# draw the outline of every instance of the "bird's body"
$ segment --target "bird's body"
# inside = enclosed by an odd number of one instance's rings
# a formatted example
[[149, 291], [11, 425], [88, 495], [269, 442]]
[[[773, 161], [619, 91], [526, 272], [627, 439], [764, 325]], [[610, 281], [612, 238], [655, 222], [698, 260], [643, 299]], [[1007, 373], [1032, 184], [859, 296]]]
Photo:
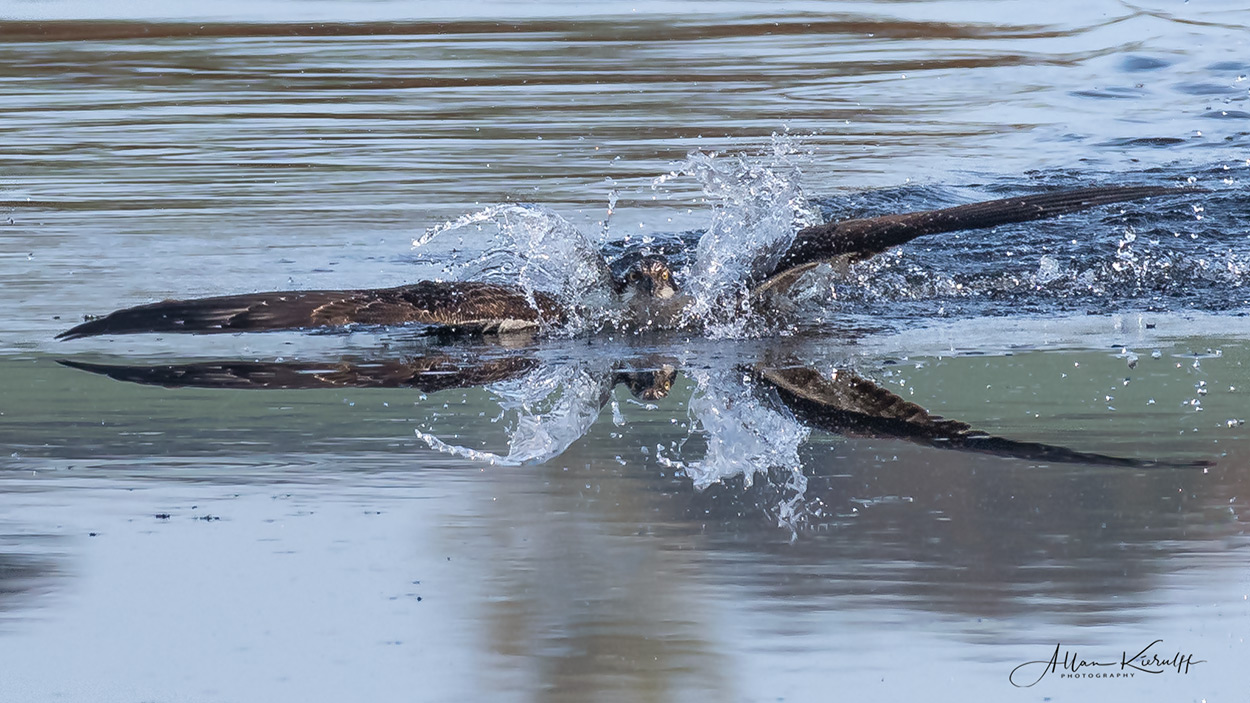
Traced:
[[[513, 286], [469, 281], [447, 282], [423, 281], [412, 285], [383, 289], [300, 291], [280, 291], [161, 302], [124, 309], [74, 327], [57, 337], [67, 339], [98, 335], [155, 332], [227, 332], [336, 327], [354, 324], [381, 325], [422, 324], [448, 329], [492, 333], [558, 328], [574, 316], [570, 313], [581, 301], [561, 300], [554, 295]], [[744, 281], [749, 298], [746, 308], [771, 296], [784, 295], [806, 272], [822, 264], [848, 265], [925, 235], [982, 228], [1059, 216], [1103, 205], [1200, 190], [1161, 186], [1108, 186], [1059, 191], [977, 203], [937, 210], [835, 222], [800, 230], [779, 259], [779, 263], [758, 280]], [[630, 253], [603, 267], [609, 270], [622, 325], [630, 328], [671, 327], [683, 319], [686, 301], [666, 258], [654, 254]]]

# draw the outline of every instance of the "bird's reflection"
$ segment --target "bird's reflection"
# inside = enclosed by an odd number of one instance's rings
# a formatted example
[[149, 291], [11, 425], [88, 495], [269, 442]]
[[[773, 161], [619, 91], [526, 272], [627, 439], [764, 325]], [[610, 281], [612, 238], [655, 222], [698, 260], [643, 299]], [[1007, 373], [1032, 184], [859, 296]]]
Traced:
[[61, 359], [63, 365], [108, 376], [117, 380], [175, 388], [180, 387], [231, 389], [395, 388], [413, 388], [427, 393], [466, 387], [483, 386], [524, 375], [539, 365], [537, 359], [521, 356], [506, 356], [465, 362], [447, 354], [433, 354], [425, 356], [373, 361], [342, 360], [331, 362], [299, 362], [287, 361], [255, 362], [234, 360], [164, 365], [106, 365]]
[[[474, 460], [506, 464], [538, 463], [557, 457], [586, 434], [610, 403], [619, 422], [612, 390], [623, 385], [638, 403], [667, 399], [679, 375], [679, 359], [661, 355], [623, 361], [600, 358], [552, 361], [526, 352], [490, 355], [436, 351], [401, 359], [369, 360], [342, 359], [331, 362], [259, 361], [221, 361], [157, 365], [123, 365], [64, 360], [65, 365], [123, 381], [169, 387], [238, 389], [411, 388], [427, 393], [480, 386], [491, 392], [503, 412], [512, 416], [508, 452], [499, 454], [456, 444], [417, 429], [418, 436], [435, 449]], [[1035, 462], [1138, 468], [1206, 466], [1209, 462], [1114, 456], [995, 436], [960, 421], [939, 417], [849, 369], [821, 372], [793, 357], [742, 362], [736, 361], [719, 366], [689, 365], [685, 372], [693, 386], [688, 409], [692, 422], [691, 433], [701, 435], [702, 456], [687, 460], [685, 442], [675, 447], [673, 456], [659, 455], [660, 461], [683, 470], [699, 488], [739, 474], [749, 482], [755, 474], [783, 468], [800, 472], [798, 451], [813, 429], [844, 436], [897, 439], [948, 450], [982, 453]]]

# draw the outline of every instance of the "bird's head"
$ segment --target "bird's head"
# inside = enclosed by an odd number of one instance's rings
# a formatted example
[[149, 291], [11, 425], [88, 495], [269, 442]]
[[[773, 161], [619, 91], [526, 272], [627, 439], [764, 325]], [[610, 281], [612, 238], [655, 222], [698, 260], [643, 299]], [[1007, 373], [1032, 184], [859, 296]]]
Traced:
[[621, 293], [647, 298], [666, 299], [674, 297], [678, 291], [668, 262], [664, 257], [655, 255], [641, 255], [630, 261], [618, 283], [618, 287]]

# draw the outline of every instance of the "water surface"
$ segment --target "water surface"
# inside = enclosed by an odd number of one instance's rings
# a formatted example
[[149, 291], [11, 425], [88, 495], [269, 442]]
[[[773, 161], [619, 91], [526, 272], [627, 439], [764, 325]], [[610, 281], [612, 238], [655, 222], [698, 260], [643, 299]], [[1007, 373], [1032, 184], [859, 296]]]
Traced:
[[[0, 642], [3, 698], [18, 700], [675, 700], [709, 694], [729, 700], [924, 699], [1223, 699], [1244, 691], [1246, 608], [1247, 308], [1250, 30], [1240, 3], [1099, 2], [788, 3], [480, 4], [217, 2], [176, 15], [162, 3], [11, 2], [0, 14], [0, 278], [8, 322], [0, 328]], [[925, 209], [1067, 185], [1131, 183], [1200, 184], [1212, 193], [1104, 209], [1059, 220], [919, 241], [857, 270], [808, 310], [807, 322], [763, 335], [719, 327], [694, 335], [454, 343], [460, 359], [532, 359], [534, 374], [508, 384], [424, 392], [415, 388], [218, 389], [131, 384], [59, 365], [55, 360], [155, 366], [229, 361], [324, 364], [392, 362], [448, 350], [413, 330], [52, 341], [82, 316], [166, 298], [273, 289], [385, 286], [441, 275], [490, 246], [498, 228], [456, 230], [413, 248], [426, 230], [502, 203], [528, 202], [614, 252], [639, 243], [690, 252], [708, 229], [743, 234], [772, 214], [820, 219]], [[1130, 460], [1211, 461], [1209, 468], [1128, 467], [1009, 458], [805, 427], [742, 369], [778, 357], [822, 372], [853, 371], [903, 398], [997, 436]], [[1110, 680], [1046, 678], [1030, 689], [1013, 689], [1007, 674], [1063, 645], [1104, 660], [1163, 638], [1160, 650], [1205, 660], [1188, 671]], [[671, 366], [677, 375], [667, 398], [639, 400], [622, 384], [600, 397], [603, 374]], [[557, 433], [516, 466], [517, 429]]]

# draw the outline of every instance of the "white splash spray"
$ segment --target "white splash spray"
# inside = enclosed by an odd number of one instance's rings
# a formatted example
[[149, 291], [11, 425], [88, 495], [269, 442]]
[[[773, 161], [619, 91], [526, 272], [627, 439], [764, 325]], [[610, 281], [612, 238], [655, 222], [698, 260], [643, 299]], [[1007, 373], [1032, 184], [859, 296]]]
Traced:
[[712, 204], [711, 221], [698, 244], [695, 262], [684, 286], [692, 298], [686, 312], [688, 318], [704, 327], [712, 336], [742, 336], [748, 328], [745, 293], [751, 281], [759, 281], [773, 270], [799, 230], [818, 221], [816, 213], [803, 194], [799, 185], [801, 174], [799, 166], [803, 156], [797, 140], [791, 137], [774, 135], [772, 153], [761, 159], [750, 159], [742, 156], [722, 157], [714, 153], [693, 152], [671, 172], [654, 180], [653, 188], [658, 189], [678, 177], [692, 177], [699, 183], [706, 200]]
[[[472, 280], [518, 285], [531, 295], [537, 291], [553, 294], [583, 318], [571, 320], [570, 331], [576, 332], [600, 321], [603, 312], [611, 310], [613, 292], [612, 279], [598, 247], [566, 219], [545, 207], [529, 204], [499, 204], [429, 229], [412, 243], [415, 248], [426, 247], [437, 238], [458, 237], [462, 248], [439, 253], [439, 257], [450, 262], [444, 265], [443, 274], [454, 280]], [[464, 254], [465, 248], [477, 254]]]
[[705, 434], [706, 452], [702, 459], [692, 462], [681, 462], [680, 466], [700, 490], [724, 479], [741, 475], [746, 486], [752, 485], [757, 473], [766, 475], [770, 469], [790, 470], [805, 486], [798, 451], [810, 436], [810, 430], [796, 421], [788, 412], [780, 412], [765, 405], [751, 386], [741, 382], [741, 372], [731, 369], [713, 371], [703, 370], [689, 372], [696, 385], [689, 402], [692, 432]]
[[512, 466], [544, 462], [561, 454], [571, 445], [587, 433], [598, 417], [610, 390], [610, 374], [600, 369], [591, 369], [581, 365], [566, 366], [546, 366], [518, 379], [501, 382], [487, 387], [497, 396], [504, 414], [514, 416], [507, 455], [447, 443], [432, 433], [415, 430], [417, 437], [435, 450], [484, 463]]

